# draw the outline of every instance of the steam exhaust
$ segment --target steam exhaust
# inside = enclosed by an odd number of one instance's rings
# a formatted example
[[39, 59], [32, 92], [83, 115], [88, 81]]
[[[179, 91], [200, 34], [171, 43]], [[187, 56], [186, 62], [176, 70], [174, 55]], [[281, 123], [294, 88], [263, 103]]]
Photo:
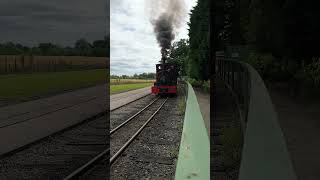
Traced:
[[166, 63], [166, 59], [168, 58], [168, 52], [171, 46], [172, 41], [174, 40], [177, 28], [180, 28], [187, 14], [185, 13], [187, 12], [186, 5], [184, 0], [146, 0], [150, 9], [150, 21], [153, 26], [157, 41], [161, 49], [161, 56], [162, 56], [161, 60], [162, 64]]

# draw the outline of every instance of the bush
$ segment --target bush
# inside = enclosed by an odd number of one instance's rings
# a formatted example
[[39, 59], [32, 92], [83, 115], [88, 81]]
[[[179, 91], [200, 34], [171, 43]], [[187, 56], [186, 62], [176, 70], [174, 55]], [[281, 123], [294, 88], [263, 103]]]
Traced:
[[205, 80], [202, 86], [205, 92], [210, 92], [210, 80], [206, 81]]
[[179, 111], [179, 115], [184, 115], [186, 107], [186, 102], [184, 98], [182, 98], [179, 100], [178, 107]]
[[271, 69], [272, 69], [272, 64], [274, 61], [274, 59], [272, 55], [271, 54], [267, 54], [251, 53], [248, 58], [247, 62], [253, 66], [262, 76], [266, 76]]
[[281, 60], [281, 61], [276, 59], [269, 53], [263, 54], [255, 53], [251, 53], [248, 58], [246, 62], [253, 66], [264, 79], [268, 79], [273, 80], [282, 81], [290, 79], [297, 70], [297, 64], [296, 64], [292, 61], [290, 61], [286, 59]]
[[191, 78], [189, 78], [188, 81], [193, 87], [201, 87], [202, 85], [202, 81], [199, 81], [195, 79]]
[[224, 133], [223, 140], [223, 161], [225, 166], [230, 167], [234, 167], [239, 165], [241, 160], [242, 145], [243, 145], [242, 133], [240, 127], [234, 126], [232, 127], [227, 127], [223, 128], [223, 135]]
[[304, 66], [303, 71], [301, 77], [302, 75], [303, 80], [308, 81], [312, 81], [312, 84], [315, 86], [319, 86], [320, 84], [320, 58], [313, 58], [312, 63], [308, 64], [310, 65]]

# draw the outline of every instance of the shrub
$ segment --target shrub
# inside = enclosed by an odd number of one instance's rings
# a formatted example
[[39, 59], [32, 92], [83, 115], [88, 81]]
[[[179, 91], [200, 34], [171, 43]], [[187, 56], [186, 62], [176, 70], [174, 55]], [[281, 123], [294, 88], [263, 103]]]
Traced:
[[264, 79], [268, 79], [280, 81], [286, 80], [290, 79], [297, 70], [297, 64], [287, 59], [284, 59], [280, 61], [279, 59], [275, 59], [270, 53], [263, 54], [255, 53], [250, 53], [248, 60], [247, 58], [247, 63], [248, 63], [254, 67]]
[[271, 67], [274, 60], [273, 56], [271, 54], [267, 54], [251, 53], [248, 58], [247, 62], [253, 66], [262, 76], [266, 76], [269, 70], [272, 69]]
[[229, 127], [223, 128], [223, 153], [224, 165], [228, 167], [233, 167], [239, 165], [241, 160], [242, 145], [243, 145], [242, 133], [240, 127], [234, 126], [233, 127]]
[[320, 58], [313, 58], [311, 63], [303, 68], [304, 69], [302, 75], [303, 73], [302, 77], [306, 80], [312, 81], [313, 85], [318, 86], [320, 85]]
[[184, 115], [186, 107], [186, 103], [185, 98], [181, 98], [179, 101], [178, 105], [179, 115]]
[[188, 81], [193, 87], [201, 87], [202, 85], [202, 81], [199, 81], [195, 79], [191, 78], [189, 78]]
[[205, 80], [202, 86], [205, 92], [210, 92], [210, 80], [206, 81]]

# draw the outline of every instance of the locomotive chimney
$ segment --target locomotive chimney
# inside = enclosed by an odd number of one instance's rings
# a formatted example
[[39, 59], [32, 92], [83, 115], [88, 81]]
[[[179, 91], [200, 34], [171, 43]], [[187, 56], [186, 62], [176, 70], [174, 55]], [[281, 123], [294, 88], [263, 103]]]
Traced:
[[161, 59], [161, 63], [164, 64], [166, 63], [167, 58], [164, 54]]

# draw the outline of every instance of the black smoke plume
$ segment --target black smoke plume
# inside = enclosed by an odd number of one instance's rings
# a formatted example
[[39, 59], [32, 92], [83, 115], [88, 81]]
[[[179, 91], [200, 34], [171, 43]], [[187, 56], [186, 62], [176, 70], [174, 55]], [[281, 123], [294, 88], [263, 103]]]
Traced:
[[168, 54], [168, 50], [170, 49], [172, 41], [174, 40], [176, 31], [182, 24], [187, 14], [186, 13], [186, 6], [184, 0], [147, 0], [152, 3], [150, 4], [151, 10], [151, 22], [154, 28], [155, 35], [159, 45], [161, 47], [162, 63], [165, 63]]

